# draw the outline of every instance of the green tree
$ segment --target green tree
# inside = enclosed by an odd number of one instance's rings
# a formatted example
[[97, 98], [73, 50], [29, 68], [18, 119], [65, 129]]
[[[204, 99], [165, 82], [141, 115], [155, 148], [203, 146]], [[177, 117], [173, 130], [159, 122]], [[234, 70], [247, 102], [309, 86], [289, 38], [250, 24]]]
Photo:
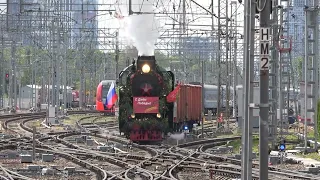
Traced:
[[302, 78], [302, 68], [303, 58], [301, 57], [297, 57], [299, 58], [294, 59], [292, 63], [293, 67], [295, 73], [298, 78], [298, 80]]

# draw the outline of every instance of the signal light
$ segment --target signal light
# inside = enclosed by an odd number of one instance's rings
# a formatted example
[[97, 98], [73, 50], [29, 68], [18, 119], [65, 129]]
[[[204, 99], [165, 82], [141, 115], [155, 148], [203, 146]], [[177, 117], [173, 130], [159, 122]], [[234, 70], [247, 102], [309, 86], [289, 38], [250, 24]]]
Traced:
[[9, 74], [8, 73], [4, 76], [7, 78], [9, 78]]
[[279, 145], [279, 151], [285, 151], [286, 147], [285, 140], [282, 140]]

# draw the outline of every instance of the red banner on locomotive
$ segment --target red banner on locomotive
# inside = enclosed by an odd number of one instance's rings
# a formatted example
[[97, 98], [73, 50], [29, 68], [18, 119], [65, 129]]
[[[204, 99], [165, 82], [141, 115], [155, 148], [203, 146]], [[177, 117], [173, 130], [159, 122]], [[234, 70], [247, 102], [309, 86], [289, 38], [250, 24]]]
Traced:
[[133, 107], [134, 113], [153, 113], [157, 114], [159, 111], [159, 97], [133, 97]]

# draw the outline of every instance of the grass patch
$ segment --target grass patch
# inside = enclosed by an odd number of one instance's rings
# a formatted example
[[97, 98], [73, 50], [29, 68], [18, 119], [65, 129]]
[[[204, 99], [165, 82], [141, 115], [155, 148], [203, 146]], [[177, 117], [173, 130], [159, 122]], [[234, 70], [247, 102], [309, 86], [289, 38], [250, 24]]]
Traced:
[[58, 126], [55, 126], [51, 127], [50, 131], [54, 132], [55, 131], [64, 131], [64, 127]]
[[[233, 146], [234, 150], [234, 152], [239, 153], [240, 151], [241, 144], [241, 140], [235, 140], [237, 141], [232, 141], [227, 145], [229, 146]], [[253, 152], [259, 153], [258, 152], [259, 138], [257, 136], [253, 136]]]
[[36, 120], [38, 121], [33, 121], [28, 123], [29, 125], [29, 127], [40, 127], [41, 125], [41, 120]]
[[65, 119], [63, 120], [63, 124], [69, 125], [73, 125], [77, 123], [76, 122], [81, 118], [86, 116], [83, 115], [72, 115], [67, 117], [69, 117], [69, 119]]
[[[218, 135], [217, 138], [224, 138], [237, 136], [241, 136], [241, 133], [237, 133], [239, 132], [231, 134], [222, 135]], [[241, 140], [240, 139], [240, 141], [241, 141]]]
[[[236, 153], [240, 153], [240, 150], [239, 152], [241, 145], [241, 140], [235, 140], [237, 141], [232, 141], [227, 145], [229, 146], [233, 146], [235, 154]], [[253, 146], [252, 152], [257, 153], [259, 153], [259, 136], [253, 136], [252, 141], [253, 139], [253, 143], [252, 148]], [[296, 146], [293, 144], [287, 144], [286, 147], [287, 150], [292, 149]], [[271, 148], [271, 145], [270, 146]]]
[[107, 117], [102, 117], [95, 120], [96, 123], [101, 122], [107, 122], [114, 121], [118, 121], [118, 119], [114, 117], [106, 116]]
[[[97, 117], [92, 117], [85, 119], [82, 121], [80, 122], [83, 123], [92, 123], [94, 119], [96, 123], [99, 122], [105, 122], [116, 121], [118, 120], [114, 117], [104, 116], [100, 116], [102, 117], [98, 117], [98, 120]], [[81, 118], [88, 117], [88, 115], [71, 115], [70, 114], [69, 119], [67, 119], [63, 120], [63, 124], [68, 125], [75, 125], [77, 121], [81, 119]]]
[[299, 140], [297, 135], [288, 135], [284, 137], [286, 138], [284, 139], [291, 141], [298, 141]]
[[81, 115], [71, 115], [67, 117], [70, 119], [65, 119], [63, 120], [63, 124], [68, 125], [75, 125], [78, 120], [82, 118], [87, 116], [88, 115], [84, 115], [80, 114]]

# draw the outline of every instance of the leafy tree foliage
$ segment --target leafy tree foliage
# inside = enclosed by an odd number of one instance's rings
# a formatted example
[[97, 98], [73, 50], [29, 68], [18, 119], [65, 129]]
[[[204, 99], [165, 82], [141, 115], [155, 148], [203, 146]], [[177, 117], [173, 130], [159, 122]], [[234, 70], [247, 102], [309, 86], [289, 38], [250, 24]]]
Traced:
[[302, 68], [303, 58], [301, 57], [297, 57], [299, 58], [294, 59], [292, 63], [293, 65], [294, 71], [298, 79], [296, 80], [300, 81], [302, 78]]
[[[12, 57], [12, 49], [10, 48], [3, 49], [4, 53], [4, 60], [6, 63], [6, 67], [3, 67], [6, 72], [10, 73], [12, 60], [15, 60], [16, 68], [19, 73], [17, 74], [18, 82], [21, 81], [21, 85], [24, 86], [32, 83], [32, 65], [36, 74], [36, 84], [41, 84], [42, 80], [46, 84], [51, 81], [52, 67], [52, 63], [56, 60], [58, 67], [63, 68], [63, 62], [66, 58], [67, 70], [68, 84], [73, 84], [77, 90], [80, 86], [80, 77], [81, 72], [85, 72], [86, 85], [86, 89], [91, 88], [93, 91], [101, 79], [102, 80], [105, 72], [112, 75], [111, 79], [115, 77], [116, 59], [116, 52], [104, 52], [99, 50], [89, 49], [84, 49], [80, 50], [76, 49], [62, 49], [58, 51], [50, 52], [48, 50], [30, 46], [26, 46], [22, 47], [17, 47], [15, 53], [14, 52], [15, 58]], [[201, 70], [201, 66], [199, 58], [195, 55], [180, 59], [177, 55], [169, 55], [159, 51], [155, 51], [156, 60], [160, 66], [166, 69], [171, 69], [177, 75], [185, 73], [183, 62], [186, 62], [186, 70], [190, 77], [196, 77], [198, 81], [200, 80]], [[129, 46], [119, 52], [118, 71], [119, 72], [127, 66], [131, 64], [133, 59], [137, 58], [138, 53], [136, 49]], [[205, 60], [205, 70], [213, 72], [214, 70], [214, 61]], [[104, 67], [108, 68], [106, 71]]]

